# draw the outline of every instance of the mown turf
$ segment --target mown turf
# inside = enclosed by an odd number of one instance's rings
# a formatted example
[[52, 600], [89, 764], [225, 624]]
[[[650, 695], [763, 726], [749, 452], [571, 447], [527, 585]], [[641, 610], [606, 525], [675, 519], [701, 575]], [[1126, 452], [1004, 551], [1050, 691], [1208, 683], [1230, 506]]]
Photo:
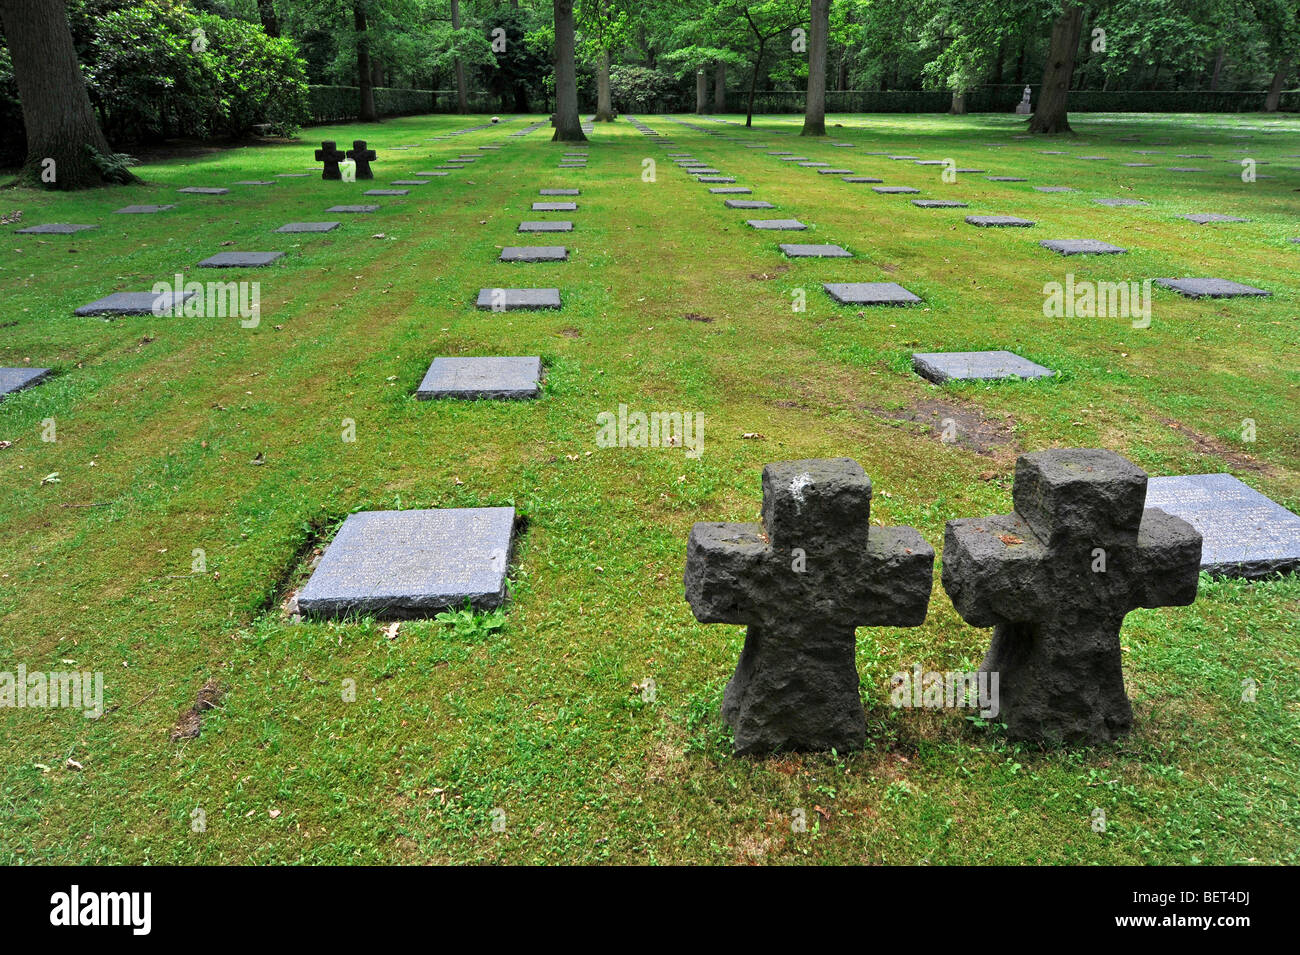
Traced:
[[[1136, 732], [1118, 746], [1042, 752], [954, 714], [892, 709], [887, 688], [895, 670], [974, 668], [990, 636], [961, 622], [938, 583], [923, 628], [859, 630], [859, 660], [871, 737], [861, 755], [734, 759], [716, 711], [744, 630], [696, 624], [681, 596], [685, 540], [693, 520], [753, 520], [767, 460], [852, 455], [873, 478], [878, 522], [914, 525], [937, 546], [946, 519], [1007, 511], [1015, 454], [1051, 446], [1108, 446], [1156, 474], [1229, 470], [1292, 509], [1300, 508], [1296, 278], [1300, 133], [1294, 121], [1231, 116], [1077, 116], [1077, 139], [1020, 140], [1012, 117], [837, 117], [831, 138], [855, 149], [799, 139], [793, 117], [760, 117], [753, 132], [689, 116], [686, 120], [970, 204], [970, 209], [926, 210], [654, 116], [644, 121], [719, 168], [813, 228], [798, 236], [754, 232], [624, 121], [594, 132], [588, 170], [560, 170], [545, 128], [403, 198], [359, 199], [365, 186], [286, 178], [267, 188], [230, 184], [309, 168], [316, 139], [372, 140], [379, 188], [524, 126], [525, 118], [435, 144], [425, 140], [477, 120], [435, 116], [309, 131], [299, 143], [207, 152], [142, 167], [148, 185], [68, 196], [10, 189], [0, 203], [24, 216], [2, 236], [0, 364], [55, 367], [54, 380], [1, 402], [0, 670], [103, 670], [108, 713], [95, 722], [68, 710], [0, 709], [0, 860], [11, 863], [748, 862], [1297, 862], [1300, 582], [1208, 582], [1193, 607], [1131, 613], [1122, 635]], [[409, 622], [390, 640], [379, 623], [291, 624], [281, 603], [306, 574], [312, 548], [354, 509], [514, 504], [528, 521], [512, 574], [514, 599], [500, 631]], [[1216, 275], [1273, 290], [1268, 300], [1192, 301], [1157, 288], [1150, 329], [1121, 318], [1044, 318], [1043, 284]], [[181, 272], [186, 280], [260, 280], [262, 323], [250, 330], [233, 318], [73, 318], [73, 308], [116, 290], [144, 290]], [[534, 403], [415, 402], [411, 394], [434, 356], [542, 354], [549, 372], [545, 397]], [[1006, 348], [1060, 371], [1053, 380], [935, 388], [910, 373], [909, 352]], [[704, 452], [598, 448], [596, 414], [617, 408], [704, 413]], [[860, 310], [832, 305], [821, 282], [898, 281], [926, 300], [916, 308]], [[472, 308], [480, 287], [559, 286], [562, 311], [494, 314]], [[325, 235], [274, 235], [285, 222], [324, 219], [326, 206], [368, 200], [384, 207]], [[168, 734], [210, 678], [227, 690], [195, 741], [172, 742]], [[207, 274], [193, 265], [220, 250], [288, 252], [275, 268]], [[1060, 257], [1036, 246], [1044, 238], [1097, 238], [1130, 248], [1126, 257]], [[1005, 184], [863, 154], [872, 151], [944, 159], [1031, 181]], [[501, 245], [568, 244], [568, 263], [501, 265]], [[853, 260], [783, 260], [777, 241], [838, 242]], [[540, 187], [581, 187], [577, 213], [530, 213]], [[516, 237], [518, 221], [572, 217], [577, 231], [562, 237]], [[73, 237], [11, 235], [14, 228], [49, 220], [102, 226]], [[961, 221], [980, 212], [1037, 219], [1031, 230], [977, 230]], [[1250, 223], [1198, 227], [1176, 216], [1197, 211], [1242, 214]], [[113, 208], [146, 202], [178, 202], [159, 216], [110, 216]], [[1108, 210], [1091, 198], [1140, 196], [1151, 206]], [[227, 197], [178, 196], [184, 185], [231, 186]], [[1241, 155], [1277, 179], [1241, 182]], [[958, 444], [938, 440], [943, 417], [960, 422]], [[1075, 185], [1076, 193], [1038, 194], [1032, 185]], [[191, 573], [194, 549], [205, 551], [207, 573]]]

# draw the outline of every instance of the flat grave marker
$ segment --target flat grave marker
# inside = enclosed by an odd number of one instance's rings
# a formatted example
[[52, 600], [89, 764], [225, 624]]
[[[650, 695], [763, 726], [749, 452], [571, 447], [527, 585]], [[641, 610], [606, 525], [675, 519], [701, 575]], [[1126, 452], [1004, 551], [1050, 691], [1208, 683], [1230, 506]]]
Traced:
[[539, 309], [557, 309], [561, 307], [561, 300], [559, 290], [555, 288], [482, 288], [479, 293], [475, 304], [477, 308], [494, 311], [530, 310]]
[[201, 195], [224, 195], [230, 192], [229, 188], [213, 187], [185, 187], [177, 190], [179, 193]]
[[911, 356], [914, 369], [918, 375], [936, 384], [943, 384], [952, 380], [964, 381], [968, 380], [985, 381], [1013, 378], [1029, 379], [1054, 376], [1052, 370], [1006, 350], [966, 352], [915, 353]]
[[964, 208], [968, 207], [968, 203], [955, 200], [923, 199], [915, 199], [910, 202], [915, 206], [922, 208]]
[[324, 210], [333, 213], [351, 213], [358, 214], [373, 213], [379, 209], [380, 205], [337, 205]]
[[1185, 214], [1178, 217], [1199, 224], [1222, 223], [1236, 223], [1249, 222], [1250, 220], [1244, 218], [1219, 214], [1210, 213], [1206, 214]]
[[874, 186], [873, 191], [880, 194], [892, 195], [895, 194], [919, 194], [920, 190], [916, 188], [903, 186]]
[[443, 610], [469, 604], [480, 611], [500, 607], [507, 598], [507, 575], [515, 517], [514, 507], [495, 507], [361, 512], [348, 516], [297, 597], [299, 613], [316, 619], [368, 615], [386, 619], [407, 619], [432, 616]]
[[83, 231], [97, 229], [97, 225], [55, 223], [47, 223], [16, 230], [16, 234], [72, 234]]
[[13, 367], [0, 367], [0, 398], [30, 387], [37, 385], [51, 375], [52, 370], [47, 368]]
[[1273, 294], [1268, 291], [1233, 281], [1219, 278], [1156, 278], [1155, 283], [1165, 288], [1173, 290], [1192, 298], [1264, 297]]
[[795, 219], [746, 219], [746, 224], [755, 229], [777, 231], [800, 231], [808, 229], [806, 225]]
[[573, 223], [569, 221], [523, 221], [518, 227], [517, 232], [522, 233], [561, 232], [573, 232]]
[[1300, 571], [1300, 517], [1228, 473], [1151, 477], [1148, 483], [1147, 504], [1186, 521], [1202, 534], [1204, 540], [1200, 569], [1217, 576], [1257, 579]]
[[897, 283], [889, 282], [875, 282], [873, 283], [824, 283], [823, 288], [835, 302], [845, 305], [898, 305], [913, 304], [921, 302], [920, 298]]
[[775, 208], [774, 204], [769, 202], [758, 200], [749, 200], [727, 199], [723, 201], [726, 208], [739, 209], [766, 209]]
[[838, 258], [853, 257], [850, 252], [838, 245], [832, 244], [780, 244], [779, 248], [787, 256], [793, 258]]
[[173, 291], [158, 293], [151, 292], [116, 292], [74, 310], [74, 314], [80, 316], [105, 316], [109, 317], [135, 315], [169, 314], [175, 309], [197, 293], [190, 291], [182, 292], [179, 296]]
[[342, 223], [335, 221], [323, 221], [319, 222], [292, 222], [280, 227], [275, 231], [279, 233], [319, 233], [328, 232], [339, 227]]
[[255, 268], [268, 266], [283, 257], [285, 253], [279, 251], [259, 252], [248, 252], [230, 251], [215, 254], [199, 262], [196, 267], [207, 268]]
[[176, 204], [167, 204], [155, 205], [143, 204], [141, 205], [131, 205], [115, 210], [115, 214], [152, 214], [176, 208]]
[[1127, 253], [1126, 249], [1099, 240], [1087, 239], [1064, 239], [1062, 240], [1042, 240], [1039, 244], [1043, 247], [1063, 255], [1092, 254], [1120, 254]]
[[539, 397], [542, 374], [542, 363], [540, 357], [457, 357], [437, 357], [431, 364], [415, 394], [418, 399], [425, 400], [446, 398], [508, 400], [524, 400]]
[[1031, 227], [1035, 225], [1034, 221], [1012, 216], [995, 215], [991, 216], [984, 215], [966, 216], [965, 221], [969, 224], [982, 228], [1000, 228], [1004, 227], [1023, 228]]
[[567, 246], [534, 246], [508, 247], [502, 249], [499, 260], [505, 262], [518, 262], [525, 263], [559, 261], [566, 261], [568, 257]]

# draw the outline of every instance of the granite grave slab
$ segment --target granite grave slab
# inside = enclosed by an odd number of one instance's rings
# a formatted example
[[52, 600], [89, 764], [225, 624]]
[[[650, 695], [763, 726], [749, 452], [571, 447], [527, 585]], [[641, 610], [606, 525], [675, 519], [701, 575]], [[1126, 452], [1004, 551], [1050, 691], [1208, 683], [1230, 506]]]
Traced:
[[447, 398], [507, 400], [524, 400], [539, 397], [542, 374], [542, 363], [540, 357], [457, 357], [436, 357], [416, 391], [416, 397], [423, 400]]

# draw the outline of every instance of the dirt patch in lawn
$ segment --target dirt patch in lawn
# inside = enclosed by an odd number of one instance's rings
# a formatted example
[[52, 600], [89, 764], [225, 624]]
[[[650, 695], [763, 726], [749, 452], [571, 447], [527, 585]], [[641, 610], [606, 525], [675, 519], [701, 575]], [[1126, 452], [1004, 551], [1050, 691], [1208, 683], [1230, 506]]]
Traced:
[[1258, 460], [1254, 456], [1230, 447], [1217, 437], [1205, 435], [1190, 428], [1174, 419], [1161, 418], [1160, 423], [1190, 440], [1198, 453], [1217, 457], [1238, 468], [1261, 474], [1270, 474], [1274, 471], [1271, 466]]
[[991, 417], [975, 405], [960, 405], [935, 399], [924, 398], [898, 410], [867, 406], [867, 411], [889, 420], [918, 423], [925, 426], [927, 435], [937, 441], [969, 450], [981, 455], [997, 459], [1013, 459], [1020, 451], [1013, 438], [1015, 422], [1012, 417]]
[[194, 705], [182, 714], [177, 723], [170, 732], [170, 739], [174, 741], [197, 738], [200, 734], [203, 714], [208, 710], [216, 708], [220, 703], [225, 691], [214, 679], [209, 679], [199, 691]]

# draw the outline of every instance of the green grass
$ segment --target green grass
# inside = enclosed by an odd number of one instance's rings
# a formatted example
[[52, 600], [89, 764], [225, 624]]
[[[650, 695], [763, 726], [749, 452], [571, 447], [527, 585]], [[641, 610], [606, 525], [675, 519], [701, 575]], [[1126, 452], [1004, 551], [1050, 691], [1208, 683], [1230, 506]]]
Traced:
[[[846, 261], [784, 261], [775, 234], [755, 233], [625, 122], [596, 130], [587, 171], [560, 170], [545, 128], [506, 147], [326, 235], [274, 236], [272, 229], [356, 198], [365, 186], [293, 178], [216, 197], [178, 196], [174, 189], [307, 170], [316, 140], [366, 138], [379, 148], [378, 187], [501, 136], [500, 128], [427, 143], [475, 119], [430, 116], [311, 131], [300, 143], [213, 151], [140, 167], [149, 184], [70, 196], [9, 189], [0, 204], [24, 220], [96, 223], [100, 229], [70, 237], [2, 236], [0, 365], [54, 366], [57, 377], [0, 405], [0, 601], [0, 668], [103, 670], [108, 713], [96, 722], [65, 710], [0, 709], [0, 860], [9, 863], [759, 862], [904, 863], [1297, 863], [1300, 582], [1208, 582], [1192, 607], [1131, 613], [1121, 634], [1136, 731], [1117, 746], [1042, 752], [952, 714], [891, 709], [888, 678], [895, 670], [974, 668], [990, 635], [962, 623], [937, 581], [925, 626], [859, 630], [859, 663], [871, 737], [860, 755], [735, 759], [716, 709], [743, 640], [743, 628], [697, 624], [681, 595], [685, 541], [693, 520], [753, 520], [766, 461], [850, 455], [873, 477], [879, 522], [914, 525], [936, 545], [949, 518], [1007, 511], [1015, 454], [1055, 445], [1112, 447], [1154, 474], [1229, 470], [1292, 509], [1300, 509], [1300, 363], [1297, 358], [1298, 213], [1300, 127], [1249, 116], [1075, 116], [1081, 147], [1017, 140], [1013, 117], [834, 117], [852, 150], [798, 139], [793, 117], [760, 117], [759, 141], [972, 204], [969, 210], [924, 210], [652, 116], [646, 121], [812, 227], [797, 241], [840, 242], [857, 255]], [[291, 624], [280, 609], [316, 542], [356, 509], [513, 504], [526, 518], [504, 624], [409, 622], [390, 640], [378, 623]], [[1157, 288], [1149, 330], [1122, 319], [1044, 319], [1042, 286], [1069, 273], [1091, 281], [1217, 275], [1272, 289], [1270, 300], [1192, 301]], [[246, 278], [262, 282], [262, 324], [247, 330], [235, 318], [73, 318], [73, 308], [116, 290], [145, 290], [181, 271], [187, 280]], [[537, 403], [418, 403], [410, 395], [435, 355], [542, 354], [548, 369], [547, 394]], [[909, 373], [910, 351], [1006, 347], [1061, 371], [1052, 381], [936, 389]], [[581, 186], [567, 264], [504, 265], [496, 252], [530, 214], [538, 187]], [[705, 413], [704, 452], [597, 448], [596, 414], [618, 407]], [[858, 311], [832, 305], [820, 282], [896, 280], [925, 298], [923, 307]], [[1002, 433], [984, 455], [895, 416], [929, 400]], [[479, 287], [558, 285], [566, 302], [560, 312], [489, 314], [471, 307]], [[939, 170], [862, 154], [875, 150], [945, 159], [1031, 182], [941, 184]], [[192, 266], [221, 249], [287, 251], [276, 268], [208, 276]], [[171, 742], [168, 732], [210, 678], [228, 690], [196, 740]], [[1041, 238], [1098, 238], [1129, 247], [1127, 256], [1061, 258], [1036, 246]], [[976, 230], [961, 222], [967, 212], [1017, 214], [1039, 221], [1033, 230]], [[1263, 126], [1250, 149], [1272, 180], [1240, 181], [1241, 129]], [[1176, 217], [1189, 212], [1241, 213], [1250, 223], [1198, 227]], [[110, 216], [123, 204], [178, 202], [158, 216]], [[1155, 168], [1122, 168], [1135, 148], [1164, 148]], [[1148, 208], [1103, 209], [1096, 196], [1141, 196]], [[1110, 155], [1107, 163], [1038, 154], [1041, 148]], [[1037, 194], [1033, 184], [1076, 185], [1077, 193]], [[204, 549], [208, 573], [191, 575], [194, 548]], [[658, 160], [657, 182], [641, 181], [645, 157]], [[1243, 419], [1256, 421], [1256, 443], [1240, 442]], [[1259, 684], [1255, 703], [1240, 702], [1245, 678]], [[1106, 811], [1107, 832], [1092, 832], [1093, 809]], [[806, 812], [808, 831], [791, 832], [794, 810]], [[40, 441], [48, 417], [59, 440]]]

